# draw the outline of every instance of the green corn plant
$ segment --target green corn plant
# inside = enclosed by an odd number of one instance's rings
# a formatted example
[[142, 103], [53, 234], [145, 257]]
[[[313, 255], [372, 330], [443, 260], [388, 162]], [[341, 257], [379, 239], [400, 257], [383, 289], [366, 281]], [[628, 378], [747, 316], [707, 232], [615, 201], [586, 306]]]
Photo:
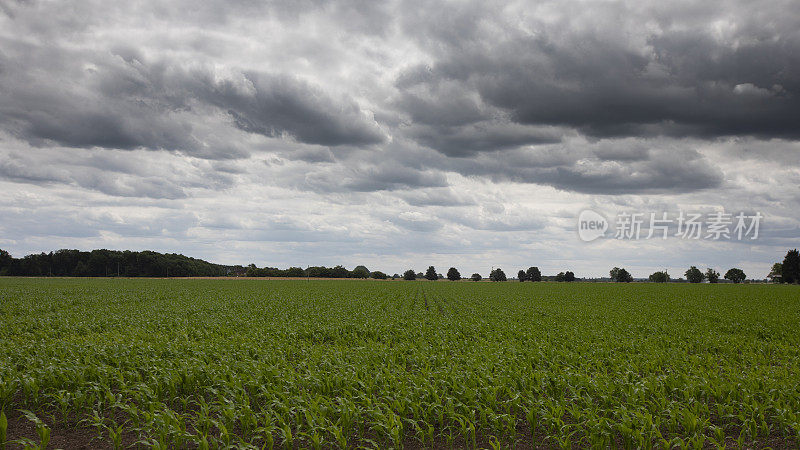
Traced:
[[286, 423], [279, 427], [279, 429], [282, 434], [282, 443], [283, 447], [288, 449], [292, 448], [294, 444], [294, 440], [291, 429], [290, 425]]
[[344, 432], [343, 429], [335, 425], [330, 425], [329, 429], [334, 438], [335, 442], [343, 449], [347, 449], [347, 437]]
[[490, 446], [492, 450], [499, 450], [503, 448], [503, 447], [500, 441], [496, 436], [492, 435], [493, 436], [489, 436], [488, 441]]
[[123, 447], [122, 441], [123, 429], [123, 425], [119, 425], [115, 426], [111, 425], [112, 426], [106, 426], [107, 432], [108, 430], [109, 437], [112, 443], [114, 450], [121, 450]]
[[28, 446], [32, 446], [41, 450], [45, 450], [50, 440], [50, 429], [41, 419], [32, 412], [28, 410], [20, 410], [27, 419], [35, 424], [37, 434], [39, 438], [39, 444], [32, 444], [28, 441], [22, 445]]
[[4, 412], [0, 410], [0, 450], [6, 450], [7, 431], [8, 427], [8, 423], [7, 418]]

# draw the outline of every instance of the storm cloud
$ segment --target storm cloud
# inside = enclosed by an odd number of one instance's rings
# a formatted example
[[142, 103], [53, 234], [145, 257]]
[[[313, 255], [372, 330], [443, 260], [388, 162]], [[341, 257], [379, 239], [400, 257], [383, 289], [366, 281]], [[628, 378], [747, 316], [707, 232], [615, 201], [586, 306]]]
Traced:
[[[0, 185], [6, 191], [0, 247], [21, 253], [73, 245], [196, 251], [196, 255], [235, 264], [269, 255], [271, 265], [381, 263], [383, 254], [404, 265], [421, 256], [434, 260], [458, 253], [465, 262], [499, 257], [520, 264], [531, 252], [555, 260], [583, 254], [604, 262], [615, 250], [577, 247], [569, 222], [580, 208], [593, 207], [611, 212], [635, 208], [673, 210], [684, 208], [761, 210], [773, 224], [774, 235], [750, 248], [762, 260], [739, 259], [753, 267], [766, 266], [769, 251], [798, 237], [800, 194], [800, 11], [791, 0], [663, 3], [651, 1], [446, 2], [434, 6], [418, 1], [365, 2], [360, 0], [302, 1], [53, 2], [35, 0], [0, 2]], [[737, 259], [741, 246], [721, 247], [708, 264]], [[632, 258], [636, 251], [621, 245], [617, 255]]]

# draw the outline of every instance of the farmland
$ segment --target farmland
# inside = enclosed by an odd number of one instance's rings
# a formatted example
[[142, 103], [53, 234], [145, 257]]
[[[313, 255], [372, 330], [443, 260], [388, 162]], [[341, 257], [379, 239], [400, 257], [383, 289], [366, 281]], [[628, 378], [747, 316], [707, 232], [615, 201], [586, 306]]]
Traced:
[[0, 278], [0, 403], [8, 422], [6, 440], [37, 444], [49, 435], [49, 448], [72, 447], [79, 441], [91, 447], [216, 448], [220, 447], [369, 448], [648, 447], [797, 447], [800, 443], [800, 288], [795, 286], [743, 285], [314, 281], [99, 279], [24, 279]]

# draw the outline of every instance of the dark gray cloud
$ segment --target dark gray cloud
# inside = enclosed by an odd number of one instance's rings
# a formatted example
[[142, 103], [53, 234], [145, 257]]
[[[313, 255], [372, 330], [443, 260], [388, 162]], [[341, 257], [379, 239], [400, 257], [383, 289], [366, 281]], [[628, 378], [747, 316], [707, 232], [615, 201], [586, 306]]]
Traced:
[[[164, 46], [170, 53], [117, 38], [98, 43], [89, 38], [108, 25], [84, 2], [71, 9], [55, 8], [48, 28], [33, 20], [49, 7], [41, 3], [17, 4], [5, 8], [17, 35], [0, 35], [0, 90], [5, 94], [0, 109], [0, 126], [5, 132], [34, 146], [168, 150], [208, 159], [244, 158], [258, 147], [247, 141], [247, 135], [311, 145], [279, 150], [283, 158], [312, 163], [351, 165], [348, 176], [322, 182], [326, 175], [312, 174], [296, 186], [337, 185], [335, 190], [372, 191], [446, 185], [436, 171], [450, 171], [497, 180], [547, 184], [566, 190], [608, 192], [687, 191], [717, 186], [722, 178], [700, 160], [690, 159], [678, 176], [657, 168], [649, 149], [656, 136], [684, 137], [751, 136], [795, 140], [800, 121], [798, 35], [790, 14], [767, 13], [770, 20], [758, 21], [743, 14], [753, 8], [739, 3], [716, 9], [682, 5], [671, 12], [649, 5], [594, 6], [570, 19], [559, 13], [541, 20], [534, 15], [520, 19], [497, 8], [479, 4], [451, 5], [434, 14], [390, 4], [372, 5], [358, 2], [258, 3], [242, 1], [227, 6], [214, 2], [183, 12], [173, 5], [156, 7], [158, 20], [176, 24], [186, 36]], [[221, 64], [214, 59], [225, 56], [208, 48], [218, 43], [192, 35], [200, 26], [219, 31], [252, 17], [291, 28], [312, 17], [325, 17], [325, 26], [338, 30], [344, 22], [353, 26], [349, 33], [389, 44], [409, 39], [418, 46], [420, 63], [411, 63], [366, 92], [357, 85], [331, 86], [320, 77], [296, 75], [289, 67], [292, 56], [332, 64], [331, 46], [293, 45], [291, 49], [305, 54], [282, 56], [285, 69], [278, 65], [267, 71], [261, 64]], [[640, 139], [637, 144], [597, 148], [591, 158], [568, 144], [559, 146], [563, 162], [543, 167], [544, 162], [516, 161], [519, 149], [568, 142], [575, 136]], [[386, 144], [401, 137], [464, 162], [430, 157], [425, 168]], [[392, 148], [381, 154], [405, 166], [389, 168], [376, 157], [353, 162], [350, 148]], [[109, 19], [143, 26], [142, 17], [127, 7], [106, 6]], [[731, 27], [722, 33], [706, 24], [725, 18]], [[392, 56], [389, 50], [373, 55], [380, 62]], [[190, 52], [195, 58], [175, 58], [177, 50]], [[640, 16], [656, 25], [641, 26]], [[67, 39], [52, 39], [60, 31]]]
[[559, 142], [564, 131], [548, 127], [534, 127], [511, 122], [507, 113], [484, 103], [477, 92], [460, 83], [444, 79], [436, 79], [429, 67], [418, 67], [400, 75], [396, 83], [400, 93], [393, 105], [408, 119], [402, 128], [408, 135], [421, 144], [437, 150], [449, 156], [469, 156], [479, 152], [518, 147], [522, 145]]
[[87, 148], [171, 150], [210, 159], [241, 158], [249, 153], [238, 140], [228, 141], [220, 139], [220, 134], [230, 136], [225, 121], [213, 120], [214, 109], [226, 113], [235, 127], [245, 132], [327, 146], [380, 144], [385, 138], [378, 126], [351, 100], [344, 96], [334, 98], [310, 83], [289, 75], [234, 71], [230, 78], [219, 78], [206, 67], [188, 69], [163, 62], [148, 63], [135, 48], [117, 46], [107, 52], [73, 51], [64, 47], [37, 45], [6, 40], [8, 51], [0, 53], [0, 92], [4, 93], [0, 109], [0, 126], [4, 131], [37, 147], [57, 146]]
[[603, 141], [595, 145], [574, 143], [550, 147], [546, 146], [505, 152], [485, 153], [473, 159], [448, 159], [451, 170], [467, 175], [486, 177], [498, 182], [508, 181], [549, 185], [564, 190], [592, 194], [620, 194], [636, 192], [644, 194], [689, 192], [720, 187], [724, 178], [721, 170], [695, 150], [681, 146], [676, 147], [644, 149], [635, 141], [625, 140]]
[[[797, 138], [800, 120], [800, 37], [797, 13], [772, 8], [767, 15], [793, 14], [794, 20], [761, 23], [747, 17], [738, 17], [730, 36], [714, 36], [714, 29], [707, 26], [675, 27], [643, 34], [641, 46], [632, 41], [617, 39], [613, 23], [606, 23], [601, 11], [594, 27], [551, 29], [533, 23], [528, 30], [511, 25], [500, 35], [483, 34], [477, 42], [473, 34], [484, 28], [477, 17], [470, 28], [461, 22], [452, 23], [452, 32], [466, 36], [465, 40], [454, 40], [438, 31], [432, 34], [441, 38], [434, 63], [416, 66], [398, 78], [397, 86], [403, 93], [402, 107], [419, 123], [435, 126], [478, 120], [478, 112], [496, 108], [508, 114], [511, 121], [520, 124], [571, 127], [589, 136], [693, 136], [698, 137], [745, 136]], [[439, 108], [449, 108], [452, 112], [439, 111], [417, 99], [415, 92], [435, 93], [431, 100]], [[722, 8], [715, 14], [708, 12], [707, 20], [731, 20], [728, 15], [737, 12]], [[435, 96], [443, 87], [459, 94], [444, 102]], [[421, 142], [438, 149], [442, 146], [428, 139]]]
[[414, 125], [407, 128], [408, 135], [421, 144], [439, 151], [449, 156], [458, 157], [471, 156], [481, 152], [493, 151], [519, 147], [525, 145], [531, 145], [553, 143], [561, 141], [561, 133], [556, 130], [548, 129], [539, 129], [501, 121], [491, 122], [486, 121], [463, 126], [436, 126]]
[[[146, 88], [145, 80], [119, 77], [120, 73], [113, 73], [114, 66], [100, 67], [92, 63], [88, 55], [66, 51], [57, 47], [47, 47], [3, 40], [4, 51], [0, 55], [0, 90], [3, 94], [3, 100], [0, 104], [0, 124], [3, 130], [36, 146], [97, 147], [123, 149], [142, 148], [176, 150], [194, 150], [202, 145], [193, 135], [192, 124], [179, 114], [179, 105], [160, 102], [158, 98], [132, 97], [131, 90]], [[121, 89], [111, 93], [112, 79]]]
[[321, 90], [304, 81], [288, 75], [274, 75], [249, 72], [244, 74], [240, 81], [224, 80], [214, 82], [209, 75], [199, 77], [198, 97], [228, 112], [232, 117], [236, 127], [244, 131], [274, 137], [288, 136], [304, 143], [332, 146], [347, 145], [359, 146], [383, 143], [385, 138], [380, 129], [366, 117], [356, 103], [346, 98], [335, 100]]

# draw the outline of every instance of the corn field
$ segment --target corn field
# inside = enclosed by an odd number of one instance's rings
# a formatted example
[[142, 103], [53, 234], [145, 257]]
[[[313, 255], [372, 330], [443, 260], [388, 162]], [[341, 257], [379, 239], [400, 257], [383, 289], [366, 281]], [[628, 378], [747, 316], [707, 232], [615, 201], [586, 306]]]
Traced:
[[60, 436], [84, 429], [91, 448], [611, 448], [796, 448], [800, 443], [800, 288], [795, 286], [561, 283], [513, 283], [110, 279], [5, 279], [0, 285], [0, 448], [58, 448]]

